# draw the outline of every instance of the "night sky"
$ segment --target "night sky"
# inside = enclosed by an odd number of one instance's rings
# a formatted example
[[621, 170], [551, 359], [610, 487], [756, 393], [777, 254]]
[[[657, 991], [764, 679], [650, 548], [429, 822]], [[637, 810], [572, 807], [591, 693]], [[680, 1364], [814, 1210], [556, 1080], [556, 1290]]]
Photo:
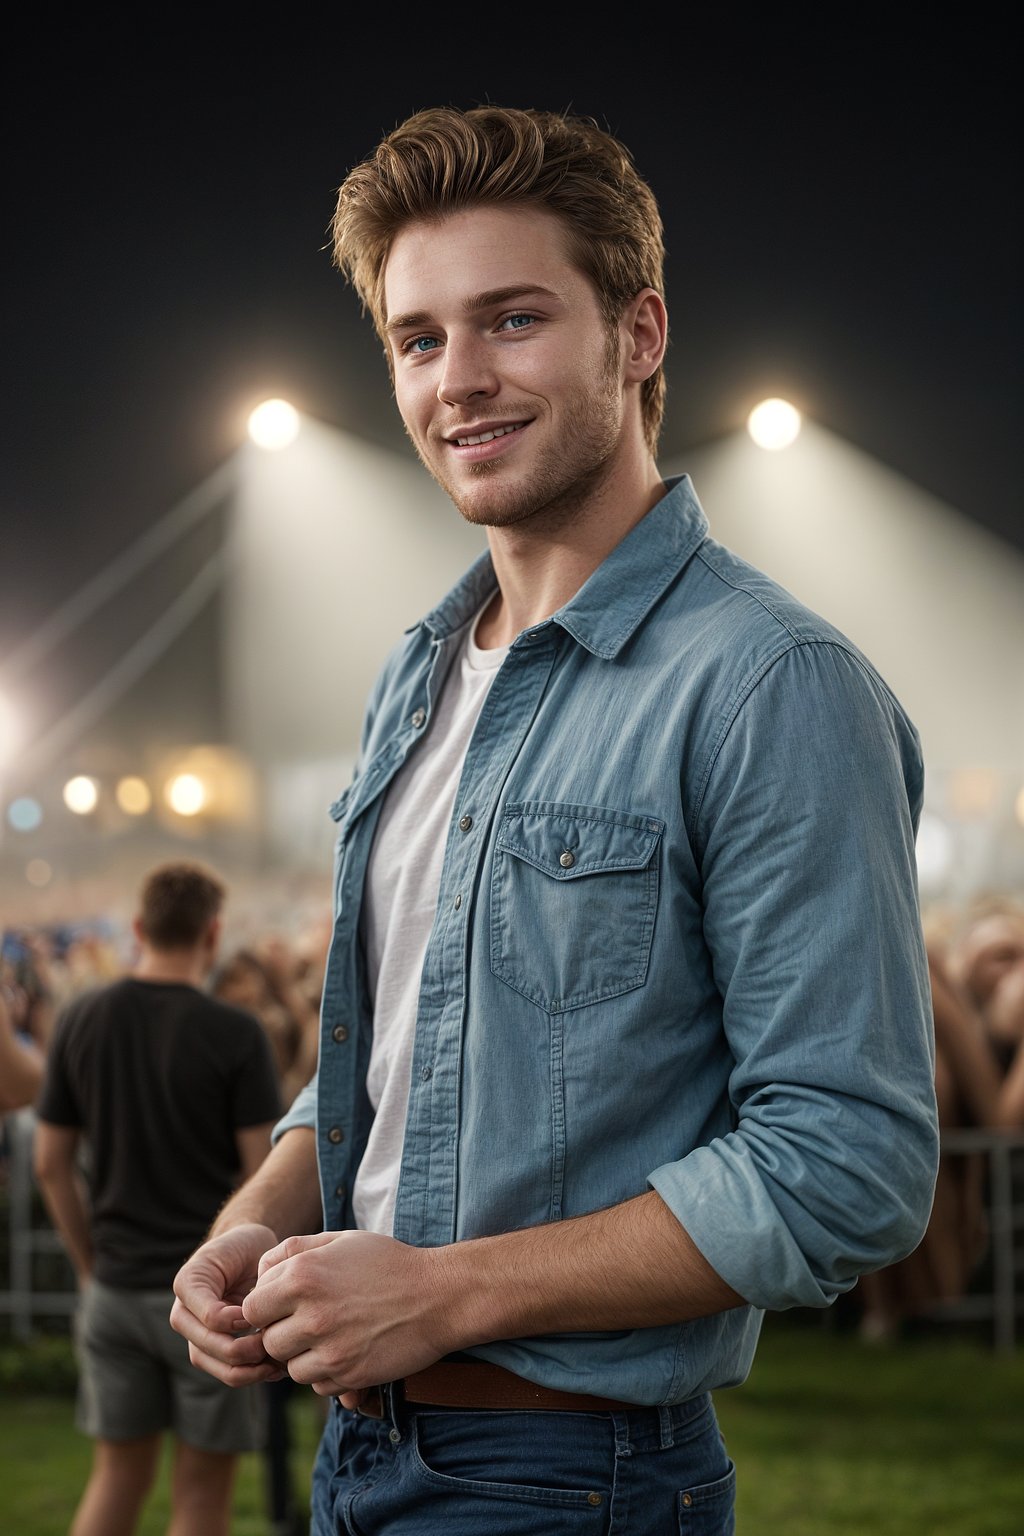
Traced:
[[0, 663], [49, 613], [216, 467], [241, 439], [247, 410], [265, 395], [283, 395], [318, 418], [407, 453], [377, 342], [325, 249], [335, 189], [346, 172], [396, 122], [420, 106], [486, 102], [582, 111], [623, 137], [662, 201], [668, 250], [669, 402], [662, 451], [670, 459], [739, 425], [761, 396], [783, 393], [820, 422], [1024, 550], [1019, 481], [1021, 254], [1019, 50], [972, 12], [979, 36], [897, 38], [852, 25], [853, 12], [796, 33], [747, 31], [730, 11], [716, 30], [680, 19], [673, 36], [629, 11], [614, 31], [546, 10], [518, 20], [451, 15], [411, 24], [404, 10], [359, 23], [306, 20], [296, 7], [277, 16], [239, 9], [231, 38], [222, 12], [168, 13], [167, 31], [133, 33], [132, 17], [76, 23], [20, 20], [8, 41], [3, 86], [7, 159], [3, 297], [4, 449], [0, 466]]

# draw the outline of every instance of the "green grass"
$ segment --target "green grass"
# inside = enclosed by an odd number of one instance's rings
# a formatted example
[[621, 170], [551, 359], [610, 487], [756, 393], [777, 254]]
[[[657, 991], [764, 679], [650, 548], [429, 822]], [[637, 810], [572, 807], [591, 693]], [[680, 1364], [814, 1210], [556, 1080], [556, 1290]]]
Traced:
[[[1024, 1353], [998, 1357], [984, 1340], [939, 1335], [888, 1345], [870, 1345], [818, 1322], [774, 1317], [767, 1320], [757, 1358], [747, 1383], [715, 1396], [722, 1430], [738, 1469], [737, 1536], [1021, 1536], [1024, 1521]], [[0, 1528], [18, 1536], [64, 1536], [89, 1468], [92, 1447], [73, 1427], [73, 1405], [68, 1395], [42, 1394], [30, 1369], [19, 1387], [8, 1350], [0, 1410]], [[231, 1536], [268, 1536], [261, 1458], [242, 1457]], [[319, 1400], [301, 1391], [292, 1398], [293, 1463], [297, 1488], [305, 1494], [321, 1421]], [[167, 1457], [139, 1528], [139, 1536], [162, 1536], [168, 1511]]]
[[986, 1342], [940, 1335], [879, 1346], [818, 1326], [797, 1326], [779, 1317], [767, 1319], [752, 1373], [741, 1387], [715, 1394], [719, 1420], [738, 1471], [737, 1536], [1006, 1536], [1020, 1536], [1024, 1529], [1024, 1354], [995, 1355]]
[[[0, 1530], [13, 1536], [65, 1536], [90, 1469], [92, 1443], [73, 1428], [73, 1398], [53, 1394], [5, 1395], [0, 1400]], [[322, 1425], [322, 1403], [311, 1393], [297, 1392], [289, 1409], [293, 1439], [292, 1462], [295, 1489], [308, 1516], [309, 1473]], [[270, 1536], [271, 1527], [267, 1517], [263, 1461], [257, 1454], [241, 1456], [235, 1494], [232, 1536]], [[165, 1445], [159, 1475], [137, 1529], [137, 1536], [163, 1536], [169, 1516], [170, 1442]]]

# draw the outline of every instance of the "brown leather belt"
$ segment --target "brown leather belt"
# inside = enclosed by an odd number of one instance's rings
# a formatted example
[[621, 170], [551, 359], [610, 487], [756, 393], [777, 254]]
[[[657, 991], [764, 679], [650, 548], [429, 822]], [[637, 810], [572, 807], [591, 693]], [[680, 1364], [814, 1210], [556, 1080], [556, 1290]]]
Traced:
[[[529, 1409], [575, 1411], [624, 1411], [637, 1408], [637, 1404], [595, 1396], [551, 1389], [529, 1381], [497, 1365], [483, 1361], [451, 1361], [443, 1360], [398, 1382], [404, 1401], [425, 1406], [486, 1409], [499, 1411]], [[359, 1412], [373, 1418], [383, 1418], [384, 1410], [380, 1389], [370, 1389], [360, 1407]]]

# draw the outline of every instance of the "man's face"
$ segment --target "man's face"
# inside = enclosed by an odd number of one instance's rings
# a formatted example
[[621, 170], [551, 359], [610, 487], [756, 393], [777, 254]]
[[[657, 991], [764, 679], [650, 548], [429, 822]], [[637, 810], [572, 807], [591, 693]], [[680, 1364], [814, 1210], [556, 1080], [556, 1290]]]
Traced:
[[556, 217], [541, 209], [485, 207], [406, 226], [395, 240], [385, 270], [385, 297], [396, 398], [407, 432], [423, 463], [470, 523], [508, 528], [542, 515], [570, 517], [610, 472], [623, 433], [623, 398], [619, 336], [608, 331], [593, 284], [568, 260], [564, 230]]

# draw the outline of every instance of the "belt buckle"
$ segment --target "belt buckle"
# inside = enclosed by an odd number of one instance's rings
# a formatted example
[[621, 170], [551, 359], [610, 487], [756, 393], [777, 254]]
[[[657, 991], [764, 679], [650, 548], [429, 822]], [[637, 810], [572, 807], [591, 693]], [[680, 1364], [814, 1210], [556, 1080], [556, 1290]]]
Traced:
[[355, 1411], [361, 1415], [376, 1420], [382, 1420], [385, 1416], [384, 1400], [382, 1387], [377, 1386], [366, 1389], [365, 1394]]

